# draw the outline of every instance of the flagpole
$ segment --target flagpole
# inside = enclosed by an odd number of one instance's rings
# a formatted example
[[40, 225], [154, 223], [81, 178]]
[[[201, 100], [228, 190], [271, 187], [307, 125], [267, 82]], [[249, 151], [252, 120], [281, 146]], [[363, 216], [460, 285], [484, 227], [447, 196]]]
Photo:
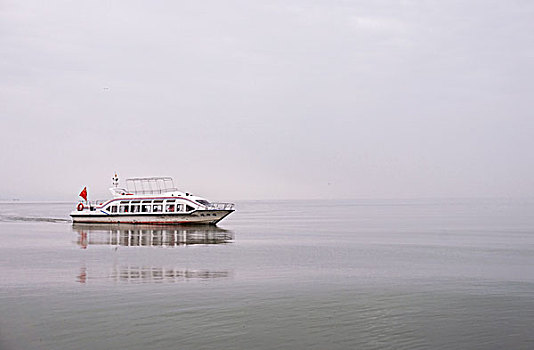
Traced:
[[[78, 195], [81, 197], [86, 201], [86, 206], [89, 206], [87, 193], [87, 189], [86, 186], [85, 186], [81, 193]], [[83, 201], [82, 203], [79, 203], [83, 205]]]

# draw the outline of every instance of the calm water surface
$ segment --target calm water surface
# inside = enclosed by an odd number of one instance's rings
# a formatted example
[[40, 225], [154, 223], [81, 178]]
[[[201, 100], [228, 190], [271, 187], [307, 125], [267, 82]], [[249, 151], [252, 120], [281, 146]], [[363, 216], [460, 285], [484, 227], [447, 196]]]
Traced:
[[215, 227], [181, 226], [157, 227], [72, 225], [67, 219], [73, 204], [0, 203], [0, 349], [400, 349], [534, 349], [534, 200], [500, 200], [281, 201], [238, 202], [238, 211]]

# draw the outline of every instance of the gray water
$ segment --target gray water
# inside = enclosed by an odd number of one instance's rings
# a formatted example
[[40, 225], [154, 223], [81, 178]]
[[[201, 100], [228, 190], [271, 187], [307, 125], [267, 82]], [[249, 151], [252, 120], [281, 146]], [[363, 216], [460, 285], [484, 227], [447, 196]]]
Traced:
[[534, 200], [486, 199], [450, 200], [256, 201], [237, 203], [237, 211], [215, 227], [156, 227], [71, 225], [67, 218], [73, 204], [0, 203], [0, 349], [426, 349], [534, 349]]

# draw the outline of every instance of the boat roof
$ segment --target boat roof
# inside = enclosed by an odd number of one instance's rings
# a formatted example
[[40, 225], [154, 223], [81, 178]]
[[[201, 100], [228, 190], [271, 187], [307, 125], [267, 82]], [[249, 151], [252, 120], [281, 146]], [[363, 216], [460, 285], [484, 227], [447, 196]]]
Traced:
[[156, 194], [160, 194], [177, 191], [172, 177], [137, 177], [135, 178], [130, 178], [126, 179], [126, 185], [129, 192], [133, 194], [141, 195]]

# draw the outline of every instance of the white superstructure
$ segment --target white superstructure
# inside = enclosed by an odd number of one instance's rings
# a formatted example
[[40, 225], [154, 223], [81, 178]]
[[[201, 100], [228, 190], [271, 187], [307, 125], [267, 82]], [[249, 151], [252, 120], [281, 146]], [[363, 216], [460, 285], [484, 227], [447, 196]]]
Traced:
[[211, 203], [204, 198], [187, 193], [182, 192], [175, 188], [173, 179], [169, 177], [154, 177], [132, 178], [126, 180], [126, 188], [119, 187], [118, 179], [115, 174], [112, 188], [110, 188], [113, 198], [108, 200], [91, 202], [85, 201], [78, 203], [77, 209], [70, 214], [74, 223], [121, 223], [144, 224], [161, 224], [196, 223], [215, 224], [234, 211], [234, 203]]

